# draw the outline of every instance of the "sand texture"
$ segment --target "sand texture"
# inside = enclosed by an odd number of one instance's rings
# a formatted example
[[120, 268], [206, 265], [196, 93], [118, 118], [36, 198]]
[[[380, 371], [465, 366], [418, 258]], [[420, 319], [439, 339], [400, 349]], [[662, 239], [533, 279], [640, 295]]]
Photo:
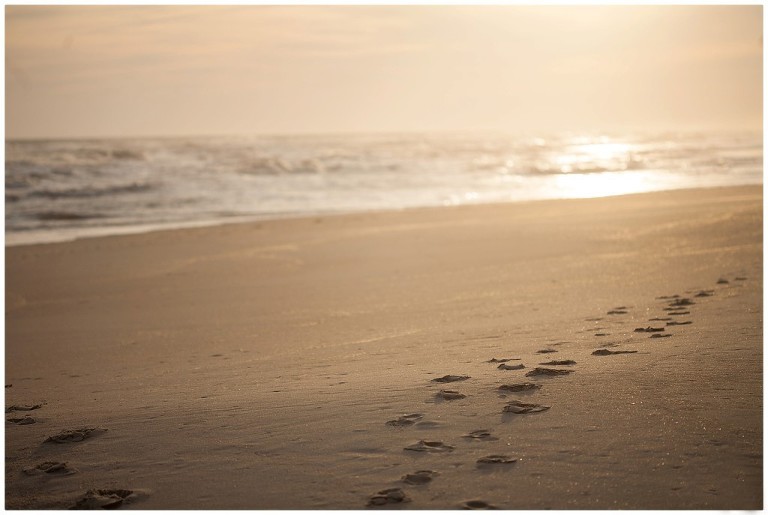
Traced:
[[6, 249], [6, 508], [116, 507], [121, 509], [270, 508], [319, 509], [442, 508], [565, 509], [761, 509], [762, 501], [762, 190], [760, 186], [655, 193], [611, 198], [415, 210], [239, 224]]

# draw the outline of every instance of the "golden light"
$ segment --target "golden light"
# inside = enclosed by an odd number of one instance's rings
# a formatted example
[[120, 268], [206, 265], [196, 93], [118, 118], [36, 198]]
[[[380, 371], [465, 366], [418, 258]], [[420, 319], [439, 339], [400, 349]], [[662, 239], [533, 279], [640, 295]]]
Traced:
[[660, 173], [651, 171], [624, 171], [620, 172], [611, 172], [580, 174], [563, 174], [555, 177], [555, 187], [562, 192], [563, 196], [575, 198], [592, 198], [652, 191], [663, 188]]
[[[566, 152], [556, 156], [552, 161], [556, 169], [565, 174], [576, 172], [584, 173], [617, 170], [623, 170], [627, 168], [632, 160], [632, 151], [634, 147], [630, 144], [618, 142], [611, 142], [589, 143], [585, 142], [569, 146]], [[574, 141], [588, 141], [580, 138]]]
[[595, 160], [599, 160], [614, 159], [625, 156], [629, 153], [632, 148], [631, 145], [624, 143], [599, 143], [595, 144], [578, 145], [577, 152], [591, 157]]

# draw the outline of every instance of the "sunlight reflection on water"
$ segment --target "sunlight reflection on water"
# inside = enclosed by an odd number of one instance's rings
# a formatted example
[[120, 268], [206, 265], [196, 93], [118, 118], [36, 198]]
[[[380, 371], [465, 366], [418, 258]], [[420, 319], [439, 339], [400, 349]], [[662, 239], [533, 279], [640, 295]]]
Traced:
[[680, 181], [675, 180], [675, 176], [665, 175], [661, 172], [647, 171], [625, 171], [623, 172], [607, 172], [584, 174], [564, 174], [556, 176], [554, 180], [556, 190], [560, 192], [556, 197], [573, 198], [588, 198], [646, 192], [679, 187]]
[[536, 200], [540, 199], [601, 197], [673, 189], [762, 183], [762, 133], [671, 134], [553, 135], [532, 138], [500, 134], [423, 134], [269, 136], [119, 140], [6, 141], [6, 243], [54, 241], [88, 233], [115, 234], [136, 227], [172, 226], [374, 210]]

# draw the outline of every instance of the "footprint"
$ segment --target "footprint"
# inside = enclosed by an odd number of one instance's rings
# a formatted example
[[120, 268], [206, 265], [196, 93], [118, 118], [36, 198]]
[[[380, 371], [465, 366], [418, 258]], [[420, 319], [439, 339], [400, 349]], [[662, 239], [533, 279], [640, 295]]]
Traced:
[[747, 279], [747, 277], [739, 276], [737, 277], [735, 277], [734, 280], [739, 281], [746, 281]]
[[416, 443], [408, 446], [403, 449], [406, 450], [420, 452], [438, 453], [445, 452], [450, 452], [454, 450], [453, 446], [445, 444], [440, 441], [431, 441], [421, 440]]
[[385, 424], [389, 426], [404, 427], [412, 425], [419, 421], [423, 418], [423, 414], [408, 414], [401, 416], [397, 419], [388, 421]]
[[484, 457], [479, 458], [476, 463], [482, 465], [510, 464], [513, 464], [519, 460], [506, 455], [489, 455]]
[[594, 322], [603, 320], [603, 318], [601, 317], [598, 317], [594, 318], [586, 318], [585, 321], [594, 321]]
[[655, 318], [650, 318], [649, 321], [665, 321], [672, 320], [671, 318], [667, 317], [653, 317]]
[[553, 349], [542, 349], [535, 352], [538, 354], [543, 354], [559, 352], [557, 350]]
[[608, 315], [615, 315], [622, 314], [626, 314], [629, 313], [625, 310], [614, 309], [607, 312]]
[[469, 376], [449, 375], [445, 375], [445, 376], [431, 380], [432, 382], [443, 383], [447, 383], [467, 380], [471, 377]]
[[435, 394], [435, 398], [446, 400], [453, 400], [462, 399], [467, 396], [457, 391], [449, 390], [441, 390]]
[[673, 335], [668, 333], [666, 334], [653, 334], [649, 337], [652, 338], [661, 338], [670, 337]]
[[23, 472], [28, 475], [44, 474], [69, 475], [77, 473], [77, 469], [69, 466], [64, 462], [45, 462], [33, 467], [28, 467], [23, 469]]
[[607, 336], [611, 334], [609, 333], [595, 333], [594, 336], [598, 337], [603, 336]]
[[416, 472], [412, 474], [407, 474], [401, 478], [401, 481], [407, 484], [412, 485], [423, 485], [431, 482], [433, 478], [439, 475], [437, 472], [429, 470], [422, 470]]
[[399, 488], [390, 488], [378, 492], [370, 497], [368, 502], [368, 506], [379, 506], [389, 504], [396, 504], [408, 502], [412, 500]]
[[696, 304], [695, 303], [695, 302], [688, 298], [680, 298], [668, 304], [669, 306], [676, 307], [687, 306]]
[[690, 311], [670, 311], [668, 314], [672, 316], [675, 316], [686, 315], [690, 314]]
[[35, 410], [41, 408], [44, 404], [36, 404], [32, 405], [12, 405], [6, 408], [4, 412], [9, 413], [15, 411], [30, 411]]
[[517, 360], [518, 361], [522, 359], [520, 358], [507, 358], [501, 359], [493, 358], [485, 362], [490, 363], [505, 363], [509, 361]]
[[656, 332], [661, 332], [665, 331], [665, 328], [657, 328], [649, 326], [645, 328], [636, 328], [635, 327], [634, 332], [645, 332], [649, 333]]
[[680, 296], [676, 294], [675, 295], [667, 296], [661, 296], [655, 298], [658, 300], [676, 299], [680, 297]]
[[7, 384], [6, 383], [5, 388], [9, 388], [13, 386], [12, 384]]
[[84, 428], [73, 430], [65, 430], [56, 435], [48, 437], [44, 442], [62, 443], [73, 442], [79, 442], [91, 437], [102, 434], [108, 430], [104, 428], [100, 428]]
[[498, 508], [484, 501], [480, 500], [471, 500], [463, 503], [461, 509], [470, 510], [494, 510], [498, 509]]
[[540, 376], [552, 376], [567, 375], [573, 372], [572, 370], [553, 369], [537, 367], [530, 371], [525, 374], [527, 377]]
[[717, 284], [729, 284], [729, 281], [723, 278], [719, 278], [721, 279], [718, 279]]
[[667, 326], [686, 325], [692, 324], [692, 321], [671, 321], [666, 323]]
[[593, 352], [592, 355], [601, 356], [617, 354], [623, 354], [636, 353], [639, 351], [633, 350], [627, 350], [611, 351], [607, 349], [598, 349]]
[[490, 430], [484, 429], [475, 430], [463, 436], [463, 438], [478, 440], [490, 441], [499, 440], [495, 437], [490, 433]]
[[574, 365], [577, 363], [573, 360], [554, 360], [552, 361], [540, 363], [542, 365], [566, 366]]
[[17, 425], [27, 425], [36, 423], [35, 419], [27, 415], [21, 418], [11, 418], [7, 419], [7, 422], [10, 422]]
[[700, 291], [693, 296], [697, 297], [709, 297], [714, 295], [714, 290], [702, 290]]
[[525, 364], [507, 365], [502, 363], [496, 368], [503, 370], [516, 370], [525, 369]]
[[545, 411], [551, 408], [549, 406], [532, 403], [527, 403], [516, 400], [512, 400], [503, 408], [503, 412], [507, 413], [520, 414], [535, 413]]
[[71, 509], [114, 509], [136, 498], [136, 494], [132, 490], [114, 489], [95, 489], [87, 491], [85, 495], [79, 499]]
[[497, 388], [502, 391], [517, 392], [537, 390], [543, 386], [540, 384], [526, 382], [523, 383], [509, 384], [505, 385], [501, 385]]

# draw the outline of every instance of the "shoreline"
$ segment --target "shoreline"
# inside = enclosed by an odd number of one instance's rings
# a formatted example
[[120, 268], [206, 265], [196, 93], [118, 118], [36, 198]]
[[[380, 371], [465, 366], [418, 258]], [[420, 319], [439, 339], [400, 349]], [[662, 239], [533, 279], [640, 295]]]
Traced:
[[[31, 416], [35, 423], [6, 423], [6, 507], [10, 509], [70, 508], [88, 489], [126, 489], [136, 493], [126, 503], [138, 509], [363, 509], [381, 490], [401, 488], [409, 509], [451, 509], [481, 503], [507, 509], [762, 509], [762, 404], [763, 186], [647, 192], [627, 196], [415, 209], [225, 225], [76, 240], [72, 242], [6, 247], [6, 386], [6, 405], [41, 405], [5, 418]], [[58, 432], [85, 427], [108, 429], [85, 440], [58, 444], [43, 441]], [[30, 470], [45, 462], [64, 462], [75, 471], [59, 475]], [[502, 410], [515, 400], [547, 407], [536, 414]], [[400, 479], [421, 469], [435, 473], [427, 484], [411, 485]], [[443, 443], [435, 453], [406, 450], [421, 440]], [[540, 388], [521, 392], [499, 391], [499, 385], [532, 382]], [[540, 367], [571, 371], [555, 378], [526, 375]], [[492, 454], [518, 461], [492, 465], [477, 462]], [[503, 370], [492, 359], [510, 359], [526, 368]], [[387, 424], [407, 414], [417, 416], [413, 424]], [[455, 390], [466, 397], [445, 400], [439, 390]], [[446, 384], [434, 381], [446, 375], [470, 377]], [[491, 434], [480, 439], [467, 436], [481, 429]], [[576, 363], [545, 366], [552, 360]]]
[[[159, 222], [150, 224], [83, 228], [72, 229], [84, 232], [69, 236], [60, 235], [58, 230], [41, 230], [35, 232], [47, 234], [44, 241], [31, 241], [19, 237], [29, 232], [23, 231], [5, 232], [5, 248], [66, 243], [87, 239], [146, 234], [160, 232], [219, 227], [228, 225], [251, 224], [283, 220], [300, 220], [333, 217], [396, 212], [417, 212], [421, 210], [435, 210], [477, 206], [497, 206], [549, 202], [598, 199], [603, 198], [618, 198], [669, 192], [687, 192], [737, 188], [764, 187], [760, 184], [742, 184], [738, 185], [667, 189], [594, 197], [551, 198], [496, 202], [483, 202], [434, 206], [419, 206], [399, 208], [328, 212], [281, 213], [235, 216], [213, 220], [206, 220], [183, 222]], [[19, 243], [8, 243], [8, 234], [16, 238]]]

